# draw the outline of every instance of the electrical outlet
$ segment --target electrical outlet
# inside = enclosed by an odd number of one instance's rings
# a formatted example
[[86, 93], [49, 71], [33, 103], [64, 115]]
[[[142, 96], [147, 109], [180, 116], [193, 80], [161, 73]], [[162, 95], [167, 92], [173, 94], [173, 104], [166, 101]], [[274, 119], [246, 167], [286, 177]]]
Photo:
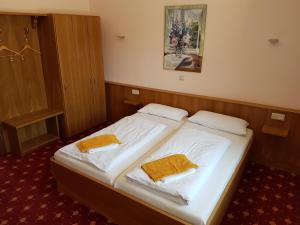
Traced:
[[184, 81], [184, 75], [179, 75], [179, 79], [180, 81]]
[[140, 93], [139, 94], [139, 90], [135, 89], [132, 89], [132, 94], [135, 95], [139, 95]]
[[271, 119], [275, 120], [284, 121], [285, 119], [285, 114], [277, 113], [272, 113], [271, 115]]

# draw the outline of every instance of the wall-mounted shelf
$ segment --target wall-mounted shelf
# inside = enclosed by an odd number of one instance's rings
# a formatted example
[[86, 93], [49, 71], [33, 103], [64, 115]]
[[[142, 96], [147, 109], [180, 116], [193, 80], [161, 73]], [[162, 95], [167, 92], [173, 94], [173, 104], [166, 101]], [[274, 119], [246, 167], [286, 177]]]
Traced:
[[136, 101], [125, 99], [123, 102], [124, 104], [134, 106], [138, 106], [142, 103]]
[[[10, 119], [3, 122], [4, 128], [9, 140], [9, 142], [12, 151], [18, 153], [22, 155], [32, 151], [39, 147], [57, 140], [60, 138], [60, 135], [58, 123], [58, 116], [63, 114], [62, 110], [46, 109], [43, 110], [16, 117]], [[47, 133], [41, 135], [36, 137], [34, 137], [28, 140], [22, 140], [20, 133], [21, 129], [30, 126], [40, 122], [45, 122]]]
[[275, 136], [280, 137], [287, 137], [289, 133], [289, 130], [286, 128], [281, 128], [268, 125], [264, 125], [262, 129], [262, 133]]

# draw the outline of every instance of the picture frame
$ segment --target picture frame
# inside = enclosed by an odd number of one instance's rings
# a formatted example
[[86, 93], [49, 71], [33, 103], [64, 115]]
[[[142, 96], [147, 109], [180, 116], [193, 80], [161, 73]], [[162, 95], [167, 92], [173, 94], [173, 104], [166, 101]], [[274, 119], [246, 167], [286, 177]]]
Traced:
[[165, 16], [164, 39], [164, 69], [171, 70], [192, 72], [201, 73], [202, 69], [203, 54], [207, 11], [207, 4], [201, 4], [197, 5], [187, 5], [169, 6], [165, 6]]

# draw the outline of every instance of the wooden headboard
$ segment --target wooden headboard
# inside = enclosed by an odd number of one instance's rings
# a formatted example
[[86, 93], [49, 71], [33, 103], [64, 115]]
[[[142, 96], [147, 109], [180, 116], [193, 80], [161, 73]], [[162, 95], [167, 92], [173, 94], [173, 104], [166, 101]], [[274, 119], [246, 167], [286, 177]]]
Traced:
[[[136, 86], [110, 82], [106, 82], [107, 109], [109, 121], [113, 122], [127, 115], [134, 113], [141, 106], [151, 102], [164, 104], [185, 109], [192, 115], [199, 110], [207, 110], [233, 116], [239, 117], [247, 120], [250, 124], [250, 128], [254, 130], [255, 136], [255, 140], [251, 150], [251, 159], [257, 162], [274, 167], [300, 174], [300, 110], [289, 109], [264, 105], [231, 100], [211, 97], [188, 94]], [[280, 137], [263, 133], [262, 129], [264, 125], [288, 131], [288, 137]], [[272, 112], [279, 113], [283, 113], [286, 117], [285, 121], [276, 121], [271, 119]], [[132, 89], [139, 89], [139, 95], [132, 95]]]

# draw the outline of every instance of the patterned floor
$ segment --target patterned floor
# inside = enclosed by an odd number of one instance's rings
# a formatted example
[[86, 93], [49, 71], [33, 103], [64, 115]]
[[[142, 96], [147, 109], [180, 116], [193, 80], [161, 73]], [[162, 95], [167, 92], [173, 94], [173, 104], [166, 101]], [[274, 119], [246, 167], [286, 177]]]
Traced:
[[281, 171], [255, 164], [249, 163], [245, 171], [242, 179], [224, 219], [222, 225], [288, 225], [292, 224], [296, 225], [300, 225], [300, 177]]
[[[79, 135], [69, 140], [59, 141], [34, 152], [22, 158], [10, 155], [0, 158], [0, 225], [36, 225], [40, 224], [47, 225], [113, 225], [102, 216], [59, 193], [56, 190], [55, 182], [49, 171], [49, 159], [57, 149], [84, 136], [94, 131], [92, 130], [83, 135]], [[300, 177], [284, 172], [272, 169], [256, 164], [249, 163], [238, 189], [221, 225], [283, 225], [288, 224], [300, 225]]]

